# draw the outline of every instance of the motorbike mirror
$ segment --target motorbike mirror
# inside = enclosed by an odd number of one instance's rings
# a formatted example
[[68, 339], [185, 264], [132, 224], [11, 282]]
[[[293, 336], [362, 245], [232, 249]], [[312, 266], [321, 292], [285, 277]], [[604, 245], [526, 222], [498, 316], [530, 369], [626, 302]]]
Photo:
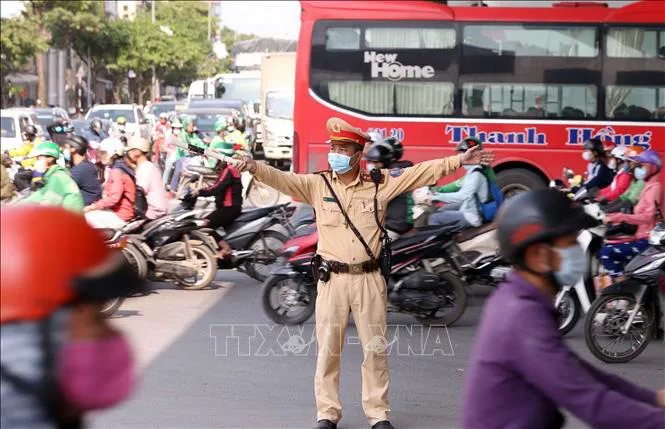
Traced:
[[568, 179], [572, 179], [574, 176], [574, 172], [570, 169], [566, 167], [564, 167], [563, 171], [564, 177], [565, 175]]

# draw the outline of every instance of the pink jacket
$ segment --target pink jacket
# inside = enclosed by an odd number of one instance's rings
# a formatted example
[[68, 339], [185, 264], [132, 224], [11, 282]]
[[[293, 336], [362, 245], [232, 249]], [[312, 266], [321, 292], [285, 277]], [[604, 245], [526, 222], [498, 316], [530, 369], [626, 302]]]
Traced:
[[128, 174], [116, 167], [110, 169], [108, 178], [104, 183], [102, 199], [94, 203], [95, 208], [100, 210], [109, 209], [125, 221], [131, 220], [135, 216], [134, 211], [135, 196], [136, 188], [133, 180]]
[[660, 207], [661, 211], [665, 214], [663, 189], [662, 185], [659, 181], [659, 174], [655, 174], [648, 179], [637, 203], [635, 206], [632, 214], [615, 213], [607, 216], [610, 221], [614, 223], [624, 222], [638, 226], [635, 236], [638, 239], [648, 238], [649, 234], [656, 224], [657, 207]]

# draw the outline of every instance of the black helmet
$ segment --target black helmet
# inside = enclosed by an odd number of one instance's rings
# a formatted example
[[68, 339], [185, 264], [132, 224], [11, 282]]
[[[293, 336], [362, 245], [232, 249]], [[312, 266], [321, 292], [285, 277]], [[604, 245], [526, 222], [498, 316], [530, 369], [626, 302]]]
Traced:
[[583, 149], [588, 150], [597, 154], [600, 156], [604, 156], [605, 154], [604, 146], [602, 141], [598, 138], [592, 138], [584, 142]]
[[29, 136], [35, 136], [39, 133], [38, 132], [37, 128], [33, 125], [30, 124], [26, 126], [24, 130], [25, 134]]
[[365, 159], [370, 162], [375, 163], [383, 163], [386, 167], [393, 162], [393, 150], [391, 146], [383, 142], [378, 142], [372, 144], [367, 151], [365, 155]]
[[78, 135], [72, 135], [66, 137], [61, 140], [61, 144], [69, 144], [73, 148], [81, 155], [85, 155], [89, 146], [89, 142], [85, 137]]
[[482, 149], [482, 141], [475, 137], [467, 137], [460, 143], [456, 146], [456, 152], [466, 152], [467, 150], [476, 146], [480, 146], [480, 149]]
[[403, 156], [403, 147], [400, 141], [394, 137], [389, 137], [374, 143], [369, 147], [365, 156], [365, 160], [375, 163], [383, 163], [386, 167], [394, 162], [398, 161]]
[[581, 205], [573, 201], [564, 194], [553, 189], [542, 189], [525, 192], [507, 200], [499, 212], [498, 221], [498, 237], [501, 256], [506, 260], [513, 263], [520, 263], [523, 251], [531, 244], [542, 242], [550, 242], [559, 237], [579, 231], [597, 225], [597, 221], [586, 213]]
[[93, 119], [90, 124], [90, 130], [97, 132], [101, 131], [103, 125], [102, 124], [101, 120], [96, 118], [97, 119]]

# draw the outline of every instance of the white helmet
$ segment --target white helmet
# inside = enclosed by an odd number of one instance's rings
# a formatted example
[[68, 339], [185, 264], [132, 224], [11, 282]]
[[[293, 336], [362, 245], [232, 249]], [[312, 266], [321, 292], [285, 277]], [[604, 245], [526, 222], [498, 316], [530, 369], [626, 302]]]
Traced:
[[375, 143], [382, 141], [383, 139], [380, 133], [376, 132], [377, 131], [373, 131], [369, 133], [368, 133], [370, 137], [372, 142]]
[[627, 158], [625, 155], [628, 150], [628, 148], [629, 147], [621, 145], [623, 146], [618, 146], [613, 149], [612, 150], [610, 154], [611, 157], [623, 160], [627, 160]]
[[116, 138], [107, 138], [102, 141], [99, 147], [99, 150], [105, 152], [111, 156], [116, 155], [123, 156], [125, 151], [125, 147], [124, 143], [120, 140]]

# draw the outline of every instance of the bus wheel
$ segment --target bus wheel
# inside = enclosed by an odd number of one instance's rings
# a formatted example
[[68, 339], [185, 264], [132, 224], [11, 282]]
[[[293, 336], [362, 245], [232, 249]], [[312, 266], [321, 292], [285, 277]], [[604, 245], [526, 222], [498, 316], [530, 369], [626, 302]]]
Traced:
[[516, 168], [518, 169], [510, 169], [502, 171], [497, 174], [497, 182], [506, 199], [518, 194], [529, 190], [545, 188], [547, 184], [543, 181], [541, 177], [535, 173], [526, 169]]

